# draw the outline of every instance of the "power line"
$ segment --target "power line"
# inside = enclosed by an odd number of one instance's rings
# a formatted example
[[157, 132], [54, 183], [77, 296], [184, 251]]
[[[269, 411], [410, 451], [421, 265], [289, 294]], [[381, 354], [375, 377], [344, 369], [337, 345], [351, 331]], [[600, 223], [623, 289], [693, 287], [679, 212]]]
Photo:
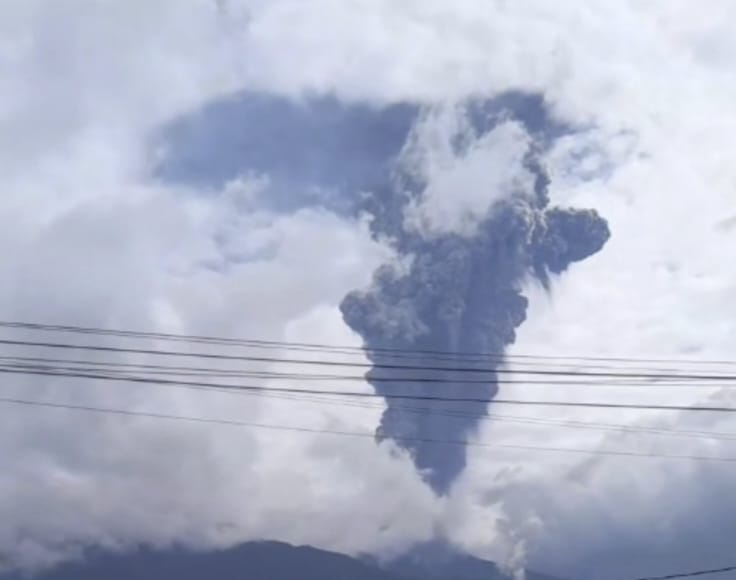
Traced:
[[[75, 404], [49, 402], [7, 397], [0, 397], [0, 403], [28, 406], [72, 410], [86, 412], [166, 420], [245, 427], [260, 429], [375, 439], [375, 435], [371, 433], [346, 431], [330, 429], [321, 429], [244, 421], [178, 415], [163, 413], [139, 411]], [[629, 451], [550, 447], [531, 445], [476, 442], [471, 441], [408, 437], [392, 437], [392, 441], [449, 445], [457, 445], [497, 449], [495, 448], [560, 453], [575, 453], [642, 458], [722, 462], [731, 463], [736, 462], [736, 457], [714, 457], [694, 455], [677, 455], [630, 452]]]
[[489, 385], [521, 385], [605, 387], [707, 387], [736, 387], [736, 382], [717, 383], [694, 381], [687, 379], [676, 381], [672, 379], [665, 382], [639, 379], [624, 379], [612, 381], [537, 379], [488, 379], [448, 378], [405, 376], [371, 376], [369, 380], [363, 375], [310, 374], [296, 372], [286, 373], [271, 371], [256, 371], [241, 369], [163, 365], [70, 359], [64, 359], [44, 357], [0, 356], [0, 364], [20, 368], [42, 364], [51, 364], [67, 370], [90, 370], [90, 367], [106, 367], [111, 370], [116, 369], [130, 369], [155, 375], [253, 378], [276, 379], [295, 379], [313, 381], [352, 381], [378, 383], [425, 383], [447, 385], [464, 385], [468, 384]]
[[[736, 433], [722, 433], [709, 431], [681, 430], [641, 427], [630, 425], [599, 423], [590, 423], [579, 421], [558, 421], [546, 418], [510, 416], [493, 413], [473, 413], [456, 410], [443, 410], [425, 407], [393, 406], [393, 410], [432, 416], [443, 416], [453, 418], [471, 418], [479, 420], [487, 420], [538, 425], [547, 425], [596, 430], [638, 433], [647, 433], [668, 436], [692, 438], [704, 438], [722, 440], [736, 440]], [[327, 397], [309, 397], [302, 395], [296, 395], [233, 390], [223, 390], [216, 387], [211, 388], [199, 385], [166, 384], [157, 386], [162, 386], [219, 392], [225, 394], [248, 395], [254, 395], [273, 398], [334, 405], [367, 408], [382, 408], [381, 404], [373, 404], [354, 401], [336, 401]], [[58, 372], [60, 376], [64, 376], [73, 369], [54, 367], [45, 367], [39, 370]], [[117, 376], [126, 376], [124, 371], [113, 369], [106, 371]]]
[[691, 577], [714, 574], [723, 573], [731, 571], [736, 571], [736, 566], [726, 566], [728, 567], [701, 570], [683, 573], [678, 573], [667, 575], [636, 578], [636, 580], [671, 580], [679, 578]]
[[[579, 421], [558, 421], [546, 418], [509, 416], [492, 413], [474, 413], [457, 410], [452, 410], [423, 407], [393, 406], [392, 409], [410, 413], [433, 416], [441, 416], [460, 419], [464, 418], [539, 425], [548, 425], [606, 431], [645, 433], [668, 436], [692, 438], [704, 438], [720, 440], [736, 440], [736, 433], [721, 433], [708, 431], [680, 430], [640, 427], [629, 425], [598, 423], [590, 423]], [[365, 403], [357, 401], [341, 401], [328, 397], [311, 397], [287, 393], [272, 393], [261, 391], [247, 391], [210, 387], [197, 383], [193, 384], [165, 383], [153, 382], [155, 386], [160, 386], [210, 391], [224, 394], [247, 395], [325, 404], [366, 408], [383, 408], [380, 404]], [[30, 368], [26, 366], [22, 369], [47, 371], [54, 376], [68, 377], [71, 371], [67, 368], [52, 367]], [[114, 369], [106, 371], [116, 377], [124, 378], [126, 372]]]
[[569, 360], [576, 361], [614, 362], [633, 363], [673, 364], [736, 365], [736, 360], [720, 360], [653, 358], [570, 356], [492, 353], [484, 352], [461, 352], [425, 349], [404, 349], [392, 347], [355, 346], [253, 339], [236, 338], [114, 329], [68, 325], [35, 323], [15, 321], [0, 321], [0, 327], [51, 332], [62, 332], [134, 338], [141, 338], [194, 343], [203, 343], [261, 348], [276, 348], [288, 350], [330, 351], [345, 354], [361, 354], [386, 355], [407, 354], [427, 356], [442, 356], [452, 360], [458, 360], [464, 357], [498, 361], [520, 359], [551, 361]]
[[[502, 422], [526, 424], [541, 426], [554, 426], [605, 431], [610, 432], [641, 433], [692, 439], [706, 439], [728, 441], [736, 441], [736, 433], [724, 433], [708, 431], [686, 430], [641, 427], [633, 425], [628, 425], [604, 423], [591, 423], [580, 421], [547, 419], [549, 418], [529, 417], [492, 413], [483, 414], [446, 410], [440, 410], [424, 407], [409, 407], [404, 405], [391, 407], [395, 410], [422, 415], [455, 418], [472, 418], [482, 421]], [[346, 406], [371, 409], [382, 409], [382, 405], [352, 401], [337, 401], [326, 398], [260, 393], [243, 393], [235, 392], [234, 394], [252, 394], [268, 398], [324, 404], [338, 406]], [[232, 390], [225, 393], [232, 394]]]
[[727, 413], [736, 413], [736, 408], [721, 406], [702, 406], [622, 403], [568, 401], [550, 401], [471, 397], [452, 397], [433, 395], [419, 395], [392, 393], [374, 393], [350, 391], [344, 391], [289, 387], [267, 387], [256, 385], [237, 385], [221, 383], [190, 382], [128, 375], [108, 375], [100, 373], [77, 373], [39, 369], [20, 369], [0, 368], [0, 373], [11, 374], [47, 376], [115, 381], [145, 384], [185, 385], [197, 388], [207, 388], [259, 392], [267, 392], [361, 398], [374, 398], [461, 403], [476, 403], [500, 405], [617, 409]]
[[678, 373], [674, 374], [664, 373], [653, 374], [643, 373], [543, 370], [520, 370], [470, 367], [450, 367], [415, 365], [374, 364], [329, 360], [299, 359], [257, 356], [233, 355], [227, 354], [132, 348], [82, 344], [0, 339], [0, 344], [15, 346], [27, 346], [54, 349], [76, 350], [164, 356], [272, 363], [314, 365], [330, 367], [341, 367], [396, 370], [478, 373], [512, 375], [565, 376], [600, 378], [668, 379], [674, 380], [679, 379], [706, 381], [718, 380], [727, 381], [736, 380], [736, 375]]

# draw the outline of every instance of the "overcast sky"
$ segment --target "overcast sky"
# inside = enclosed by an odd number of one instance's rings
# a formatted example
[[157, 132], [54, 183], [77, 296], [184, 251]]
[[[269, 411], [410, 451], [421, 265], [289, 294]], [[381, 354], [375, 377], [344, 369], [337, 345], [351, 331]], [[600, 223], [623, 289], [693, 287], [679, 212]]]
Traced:
[[[613, 233], [605, 249], [555, 280], [550, 293], [529, 282], [530, 309], [511, 354], [731, 359], [736, 348], [736, 165], [731, 157], [736, 126], [736, 4], [728, 0], [684, 1], [412, 0], [6, 0], [0, 7], [0, 252], [0, 318], [338, 344], [361, 344], [343, 322], [337, 305], [349, 291], [367, 286], [375, 268], [393, 258], [389, 244], [373, 239], [366, 220], [314, 205], [281, 212], [258, 201], [263, 181], [246, 174], [219, 186], [156, 179], [156, 136], [172, 122], [192, 115], [202, 107], [244, 90], [293, 98], [330, 94], [343, 103], [362, 102], [378, 109], [400, 102], [438, 103], [517, 90], [542, 93], [556, 118], [582, 129], [557, 141], [546, 157], [553, 203], [599, 210]], [[366, 440], [93, 416], [0, 405], [0, 559], [31, 566], [72, 554], [84, 544], [224, 545], [256, 538], [271, 538], [355, 553], [391, 553], [440, 534], [482, 557], [576, 578], [623, 578], [728, 564], [736, 531], [736, 474], [731, 464], [500, 451], [489, 460], [487, 448], [471, 448], [468, 467], [448, 497], [436, 498], [403, 454]], [[372, 432], [382, 409], [356, 409], [151, 388], [23, 378], [3, 381], [2, 393], [157, 411]], [[513, 180], [524, 138], [517, 125], [505, 124], [461, 163], [441, 159], [415, 217], [425, 232], [464, 227], [468, 213], [485, 211]], [[669, 438], [485, 422], [477, 440], [736, 457], [736, 444], [693, 437]], [[735, 422], [725, 417], [536, 410], [523, 412], [535, 416], [736, 433]], [[734, 399], [728, 393], [670, 389], [643, 400], [670, 403]], [[478, 185], [485, 167], [491, 173], [486, 190]], [[580, 397], [571, 387], [555, 397]], [[609, 401], [625, 395], [604, 389]], [[502, 395], [520, 395], [507, 385]]]

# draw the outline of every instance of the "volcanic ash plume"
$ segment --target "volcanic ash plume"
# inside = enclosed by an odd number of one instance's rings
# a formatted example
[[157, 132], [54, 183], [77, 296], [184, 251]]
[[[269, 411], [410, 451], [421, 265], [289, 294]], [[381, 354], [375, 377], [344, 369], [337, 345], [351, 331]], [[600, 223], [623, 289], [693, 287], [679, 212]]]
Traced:
[[[525, 320], [528, 301], [522, 293], [523, 282], [533, 276], [548, 288], [551, 275], [561, 273], [571, 264], [598, 252], [609, 238], [608, 224], [595, 211], [550, 207], [547, 189], [549, 181], [534, 152], [539, 149], [532, 141], [521, 163], [531, 185], [494, 202], [469, 232], [421, 233], [405, 225], [393, 232], [398, 250], [407, 257], [404, 267], [386, 265], [375, 272], [370, 288], [350, 293], [340, 305], [346, 323], [363, 337], [367, 354], [374, 365], [366, 376], [378, 394], [400, 393], [492, 399], [499, 390], [493, 370], [500, 364], [499, 358], [469, 359], [467, 353], [501, 354], [515, 339], [515, 330]], [[488, 407], [482, 403], [389, 399], [376, 435], [379, 439], [388, 438], [410, 451], [418, 468], [436, 492], [444, 495], [466, 464], [465, 446], [437, 444], [436, 440], [464, 442]], [[413, 354], [411, 358], [398, 358], [384, 349], [403, 351], [430, 351], [456, 354]], [[422, 183], [408, 199], [419, 200], [431, 183]], [[486, 372], [456, 372], [452, 368], [482, 367]], [[491, 184], [494, 171], [507, 171], [507, 167], [487, 167]], [[410, 382], [419, 378], [441, 379], [448, 382]], [[412, 370], [385, 368], [394, 365], [414, 366]], [[439, 371], [416, 367], [443, 367]]]
[[[353, 218], [368, 213], [376, 237], [391, 239], [406, 268], [385, 266], [375, 273], [371, 288], [349, 294], [341, 306], [347, 324], [362, 336], [368, 356], [377, 364], [367, 375], [378, 393], [400, 392], [490, 399], [498, 390], [493, 373], [498, 360], [484, 361], [485, 373], [462, 373], [463, 378], [482, 382], [470, 384], [408, 383], [406, 379], [420, 377], [453, 381], [459, 374], [448, 371], [405, 371], [380, 367], [387, 363], [417, 366], [469, 366], [460, 353], [502, 353], [525, 318], [527, 302], [520, 289], [529, 276], [549, 287], [550, 277], [601, 249], [609, 235], [605, 221], [593, 212], [549, 207], [548, 179], [539, 162], [540, 156], [556, 139], [574, 130], [549, 116], [541, 95], [511, 91], [488, 99], [478, 99], [459, 105], [432, 107], [410, 102], [375, 107], [319, 95], [295, 102], [275, 95], [244, 93], [209, 106], [167, 128], [164, 141], [171, 150], [157, 173], [168, 181], [204, 183], [216, 189], [243, 175], [265, 176], [268, 186], [258, 196], [259, 207], [282, 214], [309, 207]], [[466, 440], [486, 405], [395, 400], [389, 400], [377, 436], [391, 438], [414, 454], [415, 460], [437, 492], [444, 493], [465, 464], [463, 445], [439, 445], [419, 439]], [[457, 360], [388, 359], [381, 348], [458, 352]], [[432, 414], [423, 413], [420, 407], [431, 407]]]

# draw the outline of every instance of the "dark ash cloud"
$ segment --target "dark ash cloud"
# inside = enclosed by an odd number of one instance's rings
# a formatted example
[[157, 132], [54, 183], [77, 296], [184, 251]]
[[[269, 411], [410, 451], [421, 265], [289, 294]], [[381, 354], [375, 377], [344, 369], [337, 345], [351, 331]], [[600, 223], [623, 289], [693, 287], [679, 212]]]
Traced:
[[[600, 251], [610, 234], [606, 222], [594, 211], [550, 207], [546, 190], [547, 181], [539, 166], [529, 163], [537, 174], [537, 192], [532, 199], [514, 198], [501, 202], [489, 214], [472, 238], [456, 233], [426, 240], [416, 235], [404, 241], [404, 246], [413, 259], [407, 273], [398, 273], [388, 265], [376, 271], [371, 288], [348, 294], [341, 306], [346, 323], [363, 337], [369, 357], [379, 365], [368, 372], [367, 377], [378, 393], [397, 393], [424, 394], [430, 389], [442, 389], [443, 396], [494, 398], [499, 388], [493, 378], [486, 384], [452, 384], [453, 380], [469, 377], [451, 371], [401, 372], [404, 380], [429, 375], [449, 381], [440, 387], [385, 379], [397, 376], [397, 371], [379, 367], [386, 362], [385, 348], [413, 351], [501, 354], [515, 339], [515, 329], [525, 321], [528, 302], [522, 291], [523, 284], [530, 274], [549, 287], [551, 274], [560, 274], [571, 264]], [[386, 399], [387, 407], [378, 430], [378, 437], [395, 438], [401, 446], [410, 450], [418, 468], [426, 472], [427, 480], [438, 493], [445, 493], [465, 466], [467, 454], [462, 446], [438, 445], [421, 439], [464, 440], [476, 429], [478, 419], [471, 416], [485, 413], [485, 407], [478, 403], [432, 401], [412, 404], [408, 411], [406, 400]], [[428, 358], [423, 365], [453, 367], [446, 357], [441, 364]], [[459, 356], [455, 366], [467, 368], [468, 362]], [[482, 368], [496, 367], [492, 360], [482, 363]], [[416, 413], [418, 405], [429, 412]]]
[[[381, 348], [440, 351], [454, 353], [500, 353], [515, 340], [515, 331], [526, 317], [527, 301], [521, 287], [530, 276], [549, 288], [551, 276], [564, 272], [568, 266], [599, 251], [610, 235], [605, 221], [593, 211], [551, 207], [547, 191], [549, 179], [539, 158], [555, 139], [575, 130], [550, 116], [540, 95], [512, 91], [491, 99], [472, 99], [454, 109], [464, 122], [464, 131], [452, 136], [451, 148], [459, 158], [502, 123], [513, 119], [531, 139], [522, 169], [531, 176], [531, 191], [506, 196], [481, 217], [473, 234], [451, 233], [429, 236], [405, 226], [408, 205], [419, 200], [429, 184], [422, 176], [408, 170], [403, 160], [420, 124], [435, 112], [436, 106], [406, 103], [380, 107], [342, 102], [332, 97], [313, 97], [297, 100], [248, 92], [208, 106], [196, 114], [172, 123], [159, 137], [168, 152], [156, 172], [160, 179], [218, 187], [242, 175], [266, 175], [270, 182], [259, 201], [277, 211], [292, 211], [300, 207], [319, 206], [345, 215], [371, 214], [374, 235], [391, 241], [398, 253], [411, 258], [407, 273], [387, 265], [376, 271], [371, 288], [350, 293], [340, 305], [346, 323], [362, 336], [370, 360], [381, 362]], [[462, 414], [485, 413], [483, 405], [454, 403], [415, 405], [407, 412], [405, 402], [390, 400], [376, 435], [393, 439], [409, 450], [435, 491], [445, 493], [466, 464], [464, 447], [404, 442], [404, 438], [465, 440], [476, 427], [477, 419], [418, 413], [417, 407]], [[376, 367], [366, 375], [378, 393], [400, 392], [425, 393], [429, 387], [400, 381], [385, 382], [397, 374]], [[485, 384], [445, 386], [443, 394], [492, 398], [499, 389], [494, 379]], [[453, 373], [432, 373], [451, 382]], [[505, 168], [487, 167], [489, 177]]]

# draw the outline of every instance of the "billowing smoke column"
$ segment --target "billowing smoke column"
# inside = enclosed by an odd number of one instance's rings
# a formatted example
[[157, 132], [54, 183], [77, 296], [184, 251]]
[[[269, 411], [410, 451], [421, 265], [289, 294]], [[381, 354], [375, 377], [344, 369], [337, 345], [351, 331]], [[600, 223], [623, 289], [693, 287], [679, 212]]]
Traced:
[[[405, 272], [386, 266], [375, 273], [372, 287], [349, 294], [342, 303], [343, 319], [363, 337], [368, 355], [376, 364], [367, 376], [379, 394], [395, 392], [491, 398], [497, 393], [493, 359], [482, 363], [491, 373], [478, 373], [479, 384], [452, 383], [459, 375], [448, 371], [410, 372], [381, 368], [381, 363], [448, 367], [469, 365], [462, 353], [500, 353], [515, 339], [515, 330], [525, 319], [527, 302], [521, 284], [531, 276], [548, 288], [551, 276], [598, 251], [610, 235], [605, 221], [593, 212], [550, 207], [547, 191], [548, 179], [539, 162], [540, 153], [572, 129], [551, 118], [540, 95], [509, 91], [494, 98], [473, 100], [459, 107], [428, 107], [414, 103], [371, 106], [324, 95], [296, 100], [260, 93], [243, 93], [210, 105], [195, 114], [176, 121], [159, 135], [168, 154], [157, 168], [157, 177], [168, 181], [209, 185], [216, 192], [229, 181], [244, 175], [267, 175], [270, 186], [260, 194], [259, 206], [277, 212], [295, 211], [302, 207], [319, 207], [351, 218], [368, 212], [375, 235], [393, 241], [397, 251], [411, 260]], [[488, 195], [474, 183], [475, 199], [497, 199], [482, 213], [473, 205], [474, 223], [464, 231], [425, 231], [412, 227], [407, 218], [424, 200], [433, 180], [413, 166], [423, 142], [421, 130], [449, 111], [451, 131], [446, 135], [452, 154], [463, 158], [500, 127], [515, 125], [526, 141], [511, 173], [525, 174], [518, 188], [496, 197], [499, 172], [510, 168], [489, 163], [475, 181], [488, 177]], [[425, 403], [389, 399], [377, 436], [392, 438], [414, 454], [415, 461], [437, 493], [445, 493], [465, 464], [464, 445], [441, 445], [421, 441], [427, 439], [466, 441], [486, 406], [455, 403]], [[457, 360], [387, 359], [384, 348], [458, 353]], [[406, 379], [421, 376], [449, 380], [449, 384], [409, 383]], [[453, 208], [455, 191], [442, 191], [443, 203], [450, 199]], [[422, 406], [443, 414], [417, 413]]]
[[[368, 356], [375, 364], [366, 376], [378, 393], [440, 394], [444, 397], [469, 397], [491, 399], [498, 391], [494, 370], [500, 361], [490, 357], [474, 364], [463, 353], [499, 354], [515, 340], [515, 330], [525, 319], [528, 302], [522, 291], [522, 283], [532, 275], [548, 288], [551, 274], [562, 273], [570, 264], [598, 252], [610, 236], [606, 221], [593, 211], [550, 207], [547, 189], [549, 181], [535, 154], [544, 147], [544, 135], [520, 119], [534, 139], [522, 164], [532, 177], [530, 191], [509, 195], [494, 204], [471, 231], [424, 235], [395, 220], [386, 228], [396, 241], [397, 249], [410, 259], [404, 269], [386, 265], [375, 272], [370, 288], [351, 292], [340, 305], [345, 322], [362, 336]], [[437, 493], [445, 494], [466, 463], [465, 446], [438, 444], [432, 440], [465, 441], [476, 427], [480, 415], [487, 411], [483, 403], [386, 399], [387, 406], [376, 437], [394, 439], [398, 445], [410, 451], [417, 467]], [[402, 202], [389, 204], [394, 215], [405, 213], [409, 199], [420, 199], [427, 183], [415, 183]], [[458, 373], [451, 370], [406, 370], [384, 367], [398, 365], [451, 368], [477, 366], [491, 372]], [[392, 358], [387, 349], [399, 351], [456, 353], [456, 360], [446, 355], [404, 359]], [[447, 379], [447, 383], [410, 383], [411, 378]], [[504, 168], [487, 167], [489, 174]], [[493, 124], [477, 131], [492, 130]]]

